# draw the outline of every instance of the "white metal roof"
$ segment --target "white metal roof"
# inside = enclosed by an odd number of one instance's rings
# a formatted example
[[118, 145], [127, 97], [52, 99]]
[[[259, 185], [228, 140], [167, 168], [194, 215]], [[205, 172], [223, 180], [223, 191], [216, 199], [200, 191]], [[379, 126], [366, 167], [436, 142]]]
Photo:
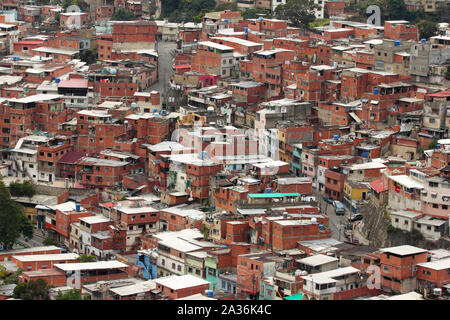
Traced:
[[209, 47], [216, 49], [223, 50], [234, 50], [234, 48], [229, 46], [219, 44], [209, 41], [205, 41], [201, 42], [198, 42], [199, 45], [201, 45]]
[[176, 290], [193, 287], [208, 284], [209, 286], [210, 282], [194, 276], [190, 275], [183, 275], [181, 276], [172, 276], [161, 278], [155, 279], [156, 283], [174, 290]]
[[[58, 210], [64, 212], [68, 212], [75, 211], [76, 209], [76, 203], [72, 201], [69, 201], [67, 202], [55, 205], [49, 206], [48, 207], [54, 210]], [[85, 211], [85, 210], [81, 205], [80, 207], [80, 211]]]
[[450, 268], [450, 258], [445, 258], [447, 259], [442, 259], [434, 261], [432, 261], [424, 263], [419, 263], [418, 266], [435, 270], [439, 270], [448, 269]]
[[217, 300], [217, 299], [206, 296], [200, 293], [196, 294], [188, 296], [182, 298], [174, 299], [177, 300]]
[[215, 39], [219, 40], [226, 41], [239, 44], [250, 47], [253, 46], [263, 46], [263, 44], [254, 42], [239, 38], [235, 37], [213, 37], [210, 39]]
[[61, 250], [61, 249], [62, 248], [51, 245], [53, 246], [44, 246], [27, 248], [10, 250], [8, 251], [1, 251], [0, 254], [4, 255], [5, 254], [16, 254], [25, 253], [38, 252], [54, 250], [58, 249]]
[[156, 289], [156, 284], [154, 280], [147, 280], [149, 281], [144, 281], [134, 284], [126, 286], [114, 288], [110, 288], [109, 290], [114, 293], [121, 296], [125, 296], [134, 295], [136, 294], [148, 292], [148, 291]]
[[297, 260], [298, 263], [301, 263], [306, 264], [312, 266], [316, 266], [340, 260], [337, 258], [321, 254], [318, 254]]
[[88, 270], [105, 269], [111, 269], [128, 267], [128, 265], [116, 260], [112, 261], [99, 261], [95, 262], [77, 263], [73, 263], [55, 264], [55, 267], [64, 271]]
[[107, 222], [111, 221], [111, 220], [102, 215], [96, 215], [94, 216], [85, 217], [78, 219], [81, 221], [83, 221], [90, 224], [99, 223]]
[[427, 252], [427, 250], [409, 245], [404, 245], [400, 246], [392, 247], [380, 249], [381, 252], [384, 252], [398, 255], [403, 256]]
[[37, 48], [31, 50], [33, 51], [47, 53], [52, 53], [56, 54], [69, 55], [71, 56], [77, 54], [78, 52], [78, 50], [70, 50], [57, 48], [45, 47], [41, 47]]
[[36, 95], [27, 96], [25, 97], [16, 99], [12, 99], [10, 100], [11, 102], [22, 103], [28, 103], [45, 101], [50, 100], [58, 99], [63, 97], [62, 95], [54, 94], [38, 94]]
[[424, 187], [423, 183], [421, 183], [418, 181], [406, 175], [398, 175], [394, 176], [389, 176], [390, 179], [409, 189], [413, 188], [414, 189], [423, 189]]
[[26, 255], [21, 255], [13, 256], [13, 258], [19, 261], [25, 262], [36, 261], [49, 261], [70, 260], [75, 260], [79, 258], [79, 255], [74, 253], [65, 253], [63, 254], [48, 254]]

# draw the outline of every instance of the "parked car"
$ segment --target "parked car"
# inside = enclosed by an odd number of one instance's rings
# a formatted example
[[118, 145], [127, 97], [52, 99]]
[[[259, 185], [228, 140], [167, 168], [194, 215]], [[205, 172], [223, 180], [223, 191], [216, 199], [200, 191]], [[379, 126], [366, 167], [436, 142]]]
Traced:
[[358, 221], [363, 219], [363, 215], [361, 214], [353, 214], [349, 219], [349, 221], [353, 222]]
[[334, 208], [335, 206], [335, 211], [336, 215], [344, 215], [345, 213], [345, 208], [343, 204], [339, 201], [334, 201], [333, 204]]
[[333, 204], [333, 199], [331, 197], [325, 196], [324, 195], [323, 200], [328, 203]]

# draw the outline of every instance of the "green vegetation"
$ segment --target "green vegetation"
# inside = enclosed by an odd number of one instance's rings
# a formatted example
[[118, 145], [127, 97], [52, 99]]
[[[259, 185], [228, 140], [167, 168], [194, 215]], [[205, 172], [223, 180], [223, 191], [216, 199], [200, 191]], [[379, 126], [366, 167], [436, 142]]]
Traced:
[[444, 75], [445, 79], [450, 80], [450, 65], [449, 67], [448, 65], [447, 70]]
[[28, 300], [49, 300], [49, 291], [50, 287], [47, 282], [43, 279], [39, 279], [35, 281], [33, 280], [26, 283], [22, 283], [17, 285], [14, 289], [13, 298], [17, 299]]
[[428, 150], [433, 149], [433, 150], [436, 149], [438, 141], [439, 140], [435, 139], [433, 141], [429, 143], [428, 148]]
[[22, 207], [17, 203], [11, 199], [10, 193], [4, 184], [2, 180], [0, 180], [0, 245], [2, 245], [5, 250], [11, 249], [21, 234], [27, 239], [32, 238], [34, 229], [31, 222], [25, 214]]
[[256, 19], [261, 15], [263, 15], [264, 18], [269, 18], [273, 15], [272, 14], [270, 10], [255, 8], [253, 9], [248, 9], [242, 12], [242, 15], [244, 19]]
[[34, 185], [29, 181], [25, 181], [21, 183], [17, 181], [14, 182], [9, 185], [9, 189], [11, 196], [19, 197], [26, 196], [31, 198], [32, 197], [36, 194], [36, 190]]
[[187, 22], [192, 21], [197, 22], [201, 21], [202, 18], [206, 12], [215, 11], [216, 4], [215, 0], [166, 0], [162, 2], [162, 9], [161, 18], [168, 18], [169, 21], [174, 22]]
[[3, 284], [18, 284], [19, 276], [22, 274], [23, 270], [23, 269], [18, 268], [15, 272], [11, 273], [10, 273], [5, 277], [1, 280], [3, 280]]
[[80, 60], [89, 64], [93, 64], [97, 62], [97, 58], [98, 54], [97, 50], [90, 48], [91, 49], [83, 50], [79, 53]]
[[49, 237], [48, 237], [43, 241], [43, 245], [48, 246], [59, 246], [60, 244], [56, 239]]
[[435, 35], [437, 30], [436, 25], [439, 22], [450, 22], [450, 4], [443, 2], [439, 4], [436, 12], [431, 13], [427, 13], [422, 10], [410, 11], [406, 9], [406, 5], [404, 0], [388, 0], [385, 2], [382, 0], [370, 0], [362, 2], [353, 3], [346, 8], [346, 10], [359, 14], [351, 19], [360, 22], [365, 22], [368, 16], [366, 12], [367, 7], [371, 5], [378, 5], [381, 9], [381, 13], [382, 23], [387, 20], [406, 20], [413, 24], [418, 26], [420, 35], [420, 38], [428, 38]]
[[217, 11], [223, 11], [227, 10], [234, 11], [238, 11], [237, 2], [234, 2], [230, 3], [224, 3], [218, 4], [214, 10]]
[[417, 25], [419, 32], [419, 37], [422, 39], [428, 39], [428, 38], [436, 35], [437, 31], [437, 25], [436, 23], [429, 20], [423, 20], [425, 19], [418, 21]]
[[111, 18], [111, 21], [131, 21], [136, 20], [136, 18], [135, 14], [122, 8], [119, 8], [119, 9], [115, 11]]
[[286, 4], [277, 6], [275, 10], [275, 17], [280, 19], [289, 20], [295, 27], [299, 27], [308, 28], [310, 23], [312, 23], [315, 19], [314, 9], [320, 8], [314, 2], [314, 0], [289, 0]]
[[61, 6], [63, 7], [64, 12], [66, 12], [67, 8], [72, 5], [75, 5], [79, 7], [82, 11], [86, 11], [88, 10], [90, 6], [83, 0], [64, 0], [61, 2]]
[[81, 296], [81, 291], [76, 289], [72, 289], [63, 293], [60, 291], [58, 291], [58, 295], [55, 298], [55, 300], [87, 300], [88, 297], [83, 298], [82, 294]]
[[312, 29], [316, 27], [326, 26], [329, 25], [330, 21], [329, 19], [318, 19], [313, 22], [309, 23], [309, 28]]
[[80, 262], [84, 263], [89, 262], [95, 262], [97, 261], [97, 257], [95, 256], [83, 254], [81, 255], [80, 256]]

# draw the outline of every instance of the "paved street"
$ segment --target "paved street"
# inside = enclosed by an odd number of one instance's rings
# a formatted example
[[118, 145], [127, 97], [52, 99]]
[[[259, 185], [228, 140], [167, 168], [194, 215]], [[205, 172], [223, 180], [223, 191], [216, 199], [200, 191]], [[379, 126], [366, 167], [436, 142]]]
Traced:
[[34, 234], [33, 238], [27, 241], [26, 241], [24, 237], [22, 235], [18, 240], [19, 244], [23, 247], [34, 247], [43, 246], [43, 242], [47, 235], [42, 235], [42, 231], [40, 230], [34, 229]]
[[345, 215], [342, 216], [336, 215], [334, 206], [324, 201], [321, 194], [317, 190], [313, 189], [313, 194], [318, 202], [322, 212], [326, 212], [329, 217], [329, 226], [332, 232], [332, 237], [337, 240], [341, 241], [345, 241], [346, 239], [344, 235], [344, 229], [349, 217], [349, 213], [347, 210]]
[[172, 42], [168, 42], [160, 41], [158, 44], [158, 67], [159, 81], [150, 87], [149, 91], [156, 90], [161, 93], [161, 98], [163, 98], [167, 92], [169, 80], [173, 73], [173, 59], [171, 52], [176, 49], [176, 43]]

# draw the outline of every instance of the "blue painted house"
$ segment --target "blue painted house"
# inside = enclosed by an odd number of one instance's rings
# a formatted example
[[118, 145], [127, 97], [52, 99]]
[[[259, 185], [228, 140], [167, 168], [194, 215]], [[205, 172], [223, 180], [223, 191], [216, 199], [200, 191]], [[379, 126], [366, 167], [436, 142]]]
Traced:
[[156, 250], [155, 252], [153, 248], [148, 250], [138, 250], [137, 255], [138, 255], [136, 265], [140, 266], [142, 267], [139, 272], [145, 279], [153, 279], [157, 278], [157, 264], [156, 266], [157, 259], [157, 255]]

